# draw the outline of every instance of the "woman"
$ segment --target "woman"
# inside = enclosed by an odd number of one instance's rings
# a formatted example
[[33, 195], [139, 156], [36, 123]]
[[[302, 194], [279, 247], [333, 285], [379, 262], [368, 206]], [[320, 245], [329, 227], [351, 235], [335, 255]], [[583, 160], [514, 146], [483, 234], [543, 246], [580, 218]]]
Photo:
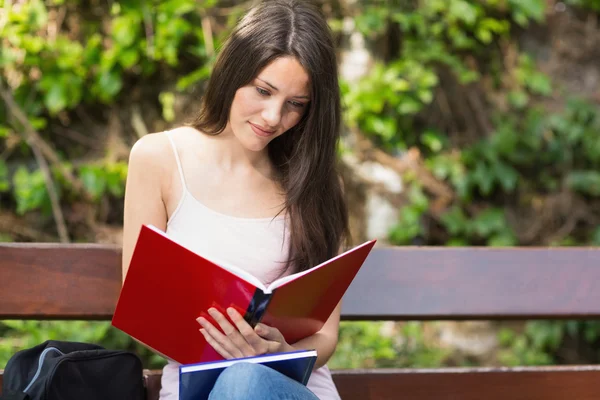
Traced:
[[[132, 147], [125, 196], [123, 262], [125, 276], [141, 224], [153, 224], [198, 253], [244, 267], [267, 284], [280, 276], [310, 268], [336, 255], [347, 236], [347, 214], [336, 166], [336, 149], [340, 128], [340, 102], [336, 60], [331, 35], [325, 20], [316, 8], [299, 0], [266, 0], [249, 11], [235, 28], [219, 54], [197, 117], [190, 125], [143, 137]], [[287, 343], [277, 329], [260, 324], [253, 330], [236, 312], [229, 315], [233, 324], [215, 310], [207, 310], [220, 326], [214, 326], [202, 318], [198, 318], [199, 328], [210, 345], [226, 359], [297, 349], [317, 349], [318, 358], [307, 388], [266, 367], [245, 364], [229, 368], [221, 375], [210, 397], [217, 399], [246, 398], [335, 399], [339, 398], [326, 364], [337, 344], [340, 309], [339, 304], [321, 331], [296, 343]], [[178, 365], [169, 361], [163, 371], [161, 399], [178, 399]]]

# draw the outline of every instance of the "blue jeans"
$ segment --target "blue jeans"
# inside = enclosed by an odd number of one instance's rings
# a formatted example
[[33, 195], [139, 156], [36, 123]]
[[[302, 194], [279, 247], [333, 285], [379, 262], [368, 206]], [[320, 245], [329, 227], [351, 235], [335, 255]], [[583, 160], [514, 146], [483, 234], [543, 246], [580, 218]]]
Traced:
[[270, 368], [260, 364], [242, 363], [237, 363], [227, 368], [221, 373], [210, 394], [209, 400], [240, 400], [253, 399], [270, 400], [274, 399], [291, 400], [319, 400], [307, 387]]

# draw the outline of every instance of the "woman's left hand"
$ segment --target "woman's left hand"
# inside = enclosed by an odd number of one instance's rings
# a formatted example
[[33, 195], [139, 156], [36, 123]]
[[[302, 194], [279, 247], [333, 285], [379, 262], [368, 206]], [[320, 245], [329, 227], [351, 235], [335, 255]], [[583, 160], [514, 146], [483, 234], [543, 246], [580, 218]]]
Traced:
[[220, 330], [203, 317], [199, 317], [197, 320], [202, 327], [200, 331], [211, 346], [222, 356], [227, 359], [255, 356], [270, 353], [284, 352], [293, 350], [292, 346], [287, 343], [278, 329], [259, 323], [254, 329], [246, 322], [239, 312], [230, 307], [226, 310], [233, 324], [221, 313], [214, 308], [209, 309], [208, 312], [213, 319], [218, 323], [222, 330]]

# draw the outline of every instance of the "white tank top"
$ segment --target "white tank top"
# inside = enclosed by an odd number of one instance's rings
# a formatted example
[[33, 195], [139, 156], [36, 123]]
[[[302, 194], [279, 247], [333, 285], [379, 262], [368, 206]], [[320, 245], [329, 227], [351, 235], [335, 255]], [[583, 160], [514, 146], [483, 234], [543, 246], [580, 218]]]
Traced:
[[[183, 189], [182, 195], [177, 207], [170, 217], [167, 225], [166, 234], [194, 251], [215, 261], [221, 260], [245, 269], [266, 284], [286, 274], [284, 270], [288, 254], [288, 234], [286, 230], [286, 219], [283, 215], [273, 218], [240, 218], [222, 214], [204, 205], [194, 198], [187, 188], [182, 167], [176, 145], [170, 132], [165, 132], [173, 149]], [[325, 366], [313, 371], [307, 386], [320, 400], [336, 400], [340, 399], [328, 368]], [[160, 400], [178, 400], [179, 378], [178, 364], [169, 360], [163, 370]]]

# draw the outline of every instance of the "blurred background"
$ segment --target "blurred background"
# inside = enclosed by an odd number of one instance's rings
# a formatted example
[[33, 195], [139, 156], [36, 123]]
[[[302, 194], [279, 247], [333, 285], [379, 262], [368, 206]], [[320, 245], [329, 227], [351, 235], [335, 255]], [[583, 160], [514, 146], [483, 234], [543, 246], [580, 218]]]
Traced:
[[[319, 0], [335, 36], [340, 65], [345, 123], [339, 152], [350, 208], [354, 243], [374, 237], [386, 245], [483, 246], [600, 246], [600, 0], [399, 0], [393, 1]], [[180, 125], [195, 113], [216, 54], [227, 32], [252, 2], [209, 0], [0, 0], [0, 242], [90, 242], [120, 245], [124, 187], [129, 149], [143, 135]], [[600, 323], [595, 321], [432, 322], [343, 322], [338, 350], [329, 365], [334, 368], [528, 365], [598, 363], [600, 354]], [[135, 348], [144, 358], [147, 367], [161, 367], [162, 359], [139, 347], [107, 322], [80, 322], [0, 321], [0, 367], [15, 351], [51, 338], [102, 343], [109, 348]]]

